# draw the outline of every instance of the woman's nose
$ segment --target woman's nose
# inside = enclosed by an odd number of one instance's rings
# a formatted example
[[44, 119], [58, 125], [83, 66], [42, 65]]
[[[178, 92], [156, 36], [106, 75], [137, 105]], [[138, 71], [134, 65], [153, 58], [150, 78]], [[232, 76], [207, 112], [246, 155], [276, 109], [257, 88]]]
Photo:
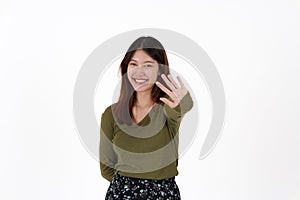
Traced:
[[140, 65], [135, 68], [136, 69], [136, 73], [143, 73], [144, 72], [144, 68], [143, 65]]

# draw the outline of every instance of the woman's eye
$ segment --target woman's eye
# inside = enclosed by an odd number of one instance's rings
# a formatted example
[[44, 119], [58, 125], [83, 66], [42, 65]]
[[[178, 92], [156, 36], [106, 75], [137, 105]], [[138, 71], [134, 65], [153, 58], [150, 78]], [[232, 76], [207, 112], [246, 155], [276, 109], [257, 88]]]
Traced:
[[152, 67], [152, 65], [148, 65], [150, 64], [146, 65], [143, 66], [147, 67]]
[[129, 65], [133, 66], [137, 66], [136, 65], [135, 63], [129, 63]]

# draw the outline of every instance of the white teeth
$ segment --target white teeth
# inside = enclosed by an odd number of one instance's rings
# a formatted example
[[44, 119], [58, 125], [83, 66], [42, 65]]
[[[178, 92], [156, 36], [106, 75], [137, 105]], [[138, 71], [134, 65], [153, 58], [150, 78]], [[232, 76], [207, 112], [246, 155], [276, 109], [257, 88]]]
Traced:
[[146, 80], [142, 79], [135, 79], [136, 82], [141, 83], [146, 82]]

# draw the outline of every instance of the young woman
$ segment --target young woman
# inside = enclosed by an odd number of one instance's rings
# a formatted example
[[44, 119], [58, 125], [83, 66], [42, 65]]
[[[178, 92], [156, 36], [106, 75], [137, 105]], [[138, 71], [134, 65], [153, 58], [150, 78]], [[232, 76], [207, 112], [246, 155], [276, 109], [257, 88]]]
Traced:
[[169, 67], [167, 56], [163, 46], [159, 41], [152, 37], [140, 37], [133, 42], [126, 53], [120, 65], [120, 69], [122, 77], [120, 96], [118, 102], [111, 105], [106, 108], [101, 117], [100, 146], [99, 150], [101, 175], [110, 182], [105, 198], [106, 200], [125, 199], [171, 199], [176, 200], [180, 199], [180, 192], [174, 177], [178, 175], [178, 132], [182, 117], [193, 107], [193, 102], [189, 92], [184, 85], [183, 81], [177, 76], [179, 85], [169, 73]]

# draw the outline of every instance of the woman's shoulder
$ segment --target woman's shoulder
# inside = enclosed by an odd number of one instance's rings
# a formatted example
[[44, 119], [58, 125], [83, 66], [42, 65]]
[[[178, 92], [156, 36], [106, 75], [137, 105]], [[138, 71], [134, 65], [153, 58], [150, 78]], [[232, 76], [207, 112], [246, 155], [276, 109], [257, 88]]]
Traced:
[[113, 111], [112, 113], [113, 107], [117, 104], [115, 103], [112, 104], [106, 107], [102, 113], [102, 117], [111, 118], [113, 117]]

